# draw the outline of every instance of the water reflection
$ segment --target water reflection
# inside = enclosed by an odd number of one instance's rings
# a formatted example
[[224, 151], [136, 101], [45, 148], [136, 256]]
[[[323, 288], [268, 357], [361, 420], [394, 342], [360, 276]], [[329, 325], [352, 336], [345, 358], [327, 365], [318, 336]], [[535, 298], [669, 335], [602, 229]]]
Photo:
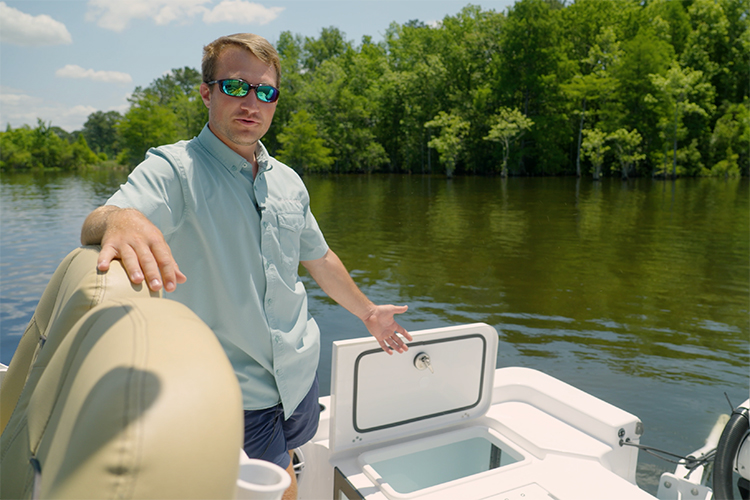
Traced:
[[92, 172], [81, 176], [72, 176], [68, 174], [44, 173], [4, 174], [0, 176], [0, 362], [8, 363], [46, 285], [60, 261], [79, 244], [80, 228], [87, 214], [108, 197], [124, 178], [125, 174], [108, 172]]
[[[669, 378], [679, 374], [649, 369], [653, 361], [638, 356], [686, 359], [699, 357], [741, 368], [747, 366], [748, 308], [748, 202], [746, 181], [689, 180], [667, 183], [641, 179], [627, 183], [615, 181], [574, 186], [576, 179], [493, 179], [461, 178], [448, 182], [428, 178], [372, 177], [307, 178], [315, 212], [330, 244], [348, 265], [361, 287], [383, 282], [392, 284], [390, 301], [418, 304], [421, 312], [448, 322], [484, 321], [497, 326], [508, 343], [529, 345], [525, 355], [541, 352], [535, 347], [563, 340], [597, 354], [608, 353], [611, 362], [625, 371], [641, 370]], [[720, 372], [706, 377], [714, 381], [724, 375]]]
[[[635, 414], [646, 423], [645, 443], [685, 454], [701, 446], [717, 415], [726, 412], [725, 390], [737, 404], [748, 396], [750, 257], [750, 208], [747, 179], [655, 181], [650, 179], [589, 181], [564, 178], [456, 178], [451, 180], [418, 176], [306, 176], [314, 213], [329, 243], [348, 266], [355, 280], [375, 302], [410, 304], [401, 322], [410, 330], [481, 321], [494, 326], [500, 334], [499, 366], [527, 366], [547, 372]], [[126, 175], [101, 173], [84, 176], [0, 176], [0, 361], [7, 364], [42, 292], [59, 261], [77, 244], [83, 218], [109, 197]], [[368, 335], [361, 323], [326, 297], [307, 276], [303, 276], [310, 294], [310, 308], [321, 327], [323, 342], [320, 369], [321, 392], [327, 393], [330, 381], [331, 341]], [[639, 483], [655, 491], [657, 472], [671, 467], [646, 460], [639, 470]]]
[[[724, 391], [737, 403], [748, 397], [749, 221], [748, 180], [681, 180], [665, 183], [649, 179], [592, 181], [571, 179], [509, 179], [457, 178], [451, 181], [412, 176], [306, 178], [315, 212], [329, 242], [352, 271], [355, 280], [374, 301], [410, 304], [402, 323], [412, 330], [480, 320], [496, 327], [500, 336], [498, 366], [526, 366], [543, 370], [635, 414], [646, 423], [645, 444], [687, 453], [701, 446], [719, 414], [728, 412]], [[367, 335], [359, 322], [323, 297], [306, 277], [312, 295], [311, 308], [322, 328], [325, 344], [336, 339]], [[643, 455], [638, 470], [638, 484], [655, 494], [659, 474], [672, 466]], [[324, 349], [321, 356], [321, 387], [327, 387], [331, 352]]]

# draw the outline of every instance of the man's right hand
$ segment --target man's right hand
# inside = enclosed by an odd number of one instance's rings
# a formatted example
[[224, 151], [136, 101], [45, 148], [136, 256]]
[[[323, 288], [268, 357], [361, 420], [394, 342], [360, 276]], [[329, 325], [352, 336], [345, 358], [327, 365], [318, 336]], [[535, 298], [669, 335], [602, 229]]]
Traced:
[[107, 271], [112, 260], [120, 259], [131, 281], [135, 284], [140, 284], [145, 280], [148, 287], [153, 291], [159, 291], [163, 286], [166, 292], [174, 291], [177, 284], [186, 282], [186, 276], [181, 272], [161, 231], [140, 212], [134, 209], [122, 209], [111, 206], [103, 206], [93, 211], [85, 221], [82, 229], [81, 240], [83, 245], [101, 244], [97, 267], [102, 273]]

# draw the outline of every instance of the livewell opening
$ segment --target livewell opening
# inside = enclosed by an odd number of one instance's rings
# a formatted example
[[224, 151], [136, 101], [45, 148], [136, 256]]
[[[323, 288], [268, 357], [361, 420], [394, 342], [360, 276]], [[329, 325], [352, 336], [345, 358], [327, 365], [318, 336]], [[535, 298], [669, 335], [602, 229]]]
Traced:
[[462, 440], [374, 461], [369, 464], [380, 477], [397, 493], [406, 494], [509, 465], [524, 460], [518, 453], [493, 438], [478, 436]]

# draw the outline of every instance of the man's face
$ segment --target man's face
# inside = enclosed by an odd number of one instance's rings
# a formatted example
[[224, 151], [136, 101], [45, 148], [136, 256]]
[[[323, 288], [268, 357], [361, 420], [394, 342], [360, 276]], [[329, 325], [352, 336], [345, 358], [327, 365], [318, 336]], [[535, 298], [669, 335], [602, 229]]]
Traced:
[[[209, 111], [209, 126], [212, 132], [229, 147], [249, 161], [253, 161], [257, 141], [263, 137], [269, 129], [277, 104], [259, 101], [253, 89], [243, 98], [228, 96], [221, 92], [219, 84], [208, 85], [202, 82], [200, 89], [201, 96]], [[215, 80], [237, 78], [252, 84], [265, 83], [276, 86], [276, 73], [274, 68], [266, 64], [246, 50], [235, 46], [230, 46], [223, 51], [218, 60]]]

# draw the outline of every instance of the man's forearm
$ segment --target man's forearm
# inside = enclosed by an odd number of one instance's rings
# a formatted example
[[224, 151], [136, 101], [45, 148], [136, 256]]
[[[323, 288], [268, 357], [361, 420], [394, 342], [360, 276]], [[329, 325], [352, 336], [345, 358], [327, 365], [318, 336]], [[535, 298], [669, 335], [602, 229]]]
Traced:
[[136, 284], [142, 283], [145, 278], [151, 291], [159, 291], [162, 287], [169, 292], [174, 291], [176, 284], [185, 282], [186, 276], [181, 272], [161, 231], [144, 215], [138, 210], [130, 208], [119, 208], [115, 206], [103, 206], [94, 210], [84, 222], [81, 232], [81, 244], [86, 245], [101, 245], [97, 267], [101, 272], [106, 272], [112, 260], [121, 260], [131, 281]]
[[120, 209], [114, 206], [102, 206], [92, 211], [84, 222], [81, 231], [81, 245], [96, 245], [101, 244], [102, 239], [107, 227], [107, 219], [112, 213]]
[[361, 291], [351, 277], [342, 262], [333, 251], [329, 250], [323, 258], [313, 261], [302, 261], [303, 265], [325, 293], [343, 307], [363, 321], [372, 312], [375, 306]]
[[391, 354], [393, 350], [400, 353], [407, 351], [409, 347], [403, 342], [413, 340], [410, 334], [394, 320], [394, 315], [406, 312], [408, 306], [376, 305], [370, 301], [358, 287], [351, 277], [343, 264], [333, 251], [329, 250], [325, 256], [313, 261], [301, 262], [313, 278], [328, 296], [363, 321], [368, 330], [386, 353]]

